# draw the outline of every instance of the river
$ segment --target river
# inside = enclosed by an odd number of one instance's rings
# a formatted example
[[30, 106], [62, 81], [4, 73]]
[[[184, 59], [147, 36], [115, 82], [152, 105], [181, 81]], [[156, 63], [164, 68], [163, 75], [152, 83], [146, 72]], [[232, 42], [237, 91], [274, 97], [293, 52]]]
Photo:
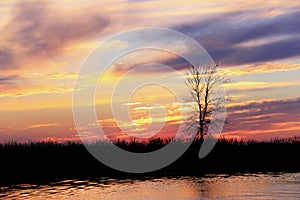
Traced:
[[126, 179], [120, 180], [116, 179], [104, 178], [89, 180], [66, 180], [59, 182], [54, 182], [43, 185], [25, 184], [5, 187], [1, 187], [1, 192], [0, 199], [16, 199], [20, 200], [24, 199], [39, 200], [51, 199], [64, 200], [80, 200], [99, 199], [136, 200], [140, 199], [151, 200], [173, 200], [182, 199], [186, 200], [211, 199], [228, 199], [232, 200], [237, 199], [260, 199], [264, 200], [273, 199], [287, 200], [292, 199], [300, 199], [300, 173], [269, 173], [267, 174], [259, 173], [257, 174], [225, 175], [227, 174], [219, 175], [210, 174], [200, 177], [187, 176], [173, 177], [148, 178], [138, 179]]

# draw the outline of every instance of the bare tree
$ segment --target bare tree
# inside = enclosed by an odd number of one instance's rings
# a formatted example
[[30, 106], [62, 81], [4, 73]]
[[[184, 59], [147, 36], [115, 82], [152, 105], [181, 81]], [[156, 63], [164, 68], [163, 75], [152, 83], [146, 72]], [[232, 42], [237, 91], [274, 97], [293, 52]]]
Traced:
[[[190, 66], [185, 74], [186, 84], [190, 91], [191, 97], [189, 100], [191, 104], [193, 109], [190, 116], [188, 120], [189, 131], [197, 131], [196, 138], [197, 138], [203, 141], [206, 134], [208, 130], [209, 125], [211, 124], [213, 111], [220, 111], [224, 108], [224, 104], [225, 98], [221, 91], [223, 84], [230, 82], [230, 79], [223, 77], [218, 73], [217, 69], [218, 65], [208, 65], [204, 66]], [[215, 118], [214, 120], [219, 120]]]

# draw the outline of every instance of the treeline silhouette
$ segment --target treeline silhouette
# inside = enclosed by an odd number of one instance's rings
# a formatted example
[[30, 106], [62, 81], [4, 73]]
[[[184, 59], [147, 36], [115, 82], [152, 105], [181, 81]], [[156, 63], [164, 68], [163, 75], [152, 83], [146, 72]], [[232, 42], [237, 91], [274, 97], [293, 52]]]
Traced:
[[[90, 178], [103, 176], [117, 178], [130, 178], [146, 176], [191, 175], [200, 176], [205, 173], [224, 173], [233, 174], [237, 173], [268, 172], [300, 172], [300, 137], [293, 137], [295, 138], [274, 139], [267, 142], [249, 141], [220, 138], [213, 150], [203, 159], [198, 159], [198, 154], [201, 144], [201, 140], [194, 140], [188, 150], [176, 161], [167, 167], [158, 171], [145, 174], [132, 174], [120, 172], [112, 169], [101, 163], [92, 156], [86, 149], [82, 143], [76, 142], [61, 143], [49, 141], [45, 141], [33, 143], [24, 143], [12, 142], [4, 144], [0, 144], [0, 184], [3, 185], [21, 183], [44, 182], [78, 178]], [[170, 142], [171, 138], [158, 138], [147, 141], [141, 141], [133, 140], [129, 141], [119, 140], [113, 142], [118, 146], [126, 150], [134, 152], [150, 152], [161, 148]], [[109, 142], [102, 141], [89, 144], [98, 147], [109, 146]], [[185, 141], [176, 140], [177, 145], [181, 145]]]

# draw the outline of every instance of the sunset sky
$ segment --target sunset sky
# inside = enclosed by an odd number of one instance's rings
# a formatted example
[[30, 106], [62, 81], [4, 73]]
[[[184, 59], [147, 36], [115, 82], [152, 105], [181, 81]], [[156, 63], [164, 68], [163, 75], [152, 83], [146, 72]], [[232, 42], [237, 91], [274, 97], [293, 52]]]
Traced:
[[[222, 134], [229, 137], [264, 140], [277, 137], [300, 136], [300, 3], [294, 0], [262, 1], [255, 0], [251, 1], [234, 0], [229, 2], [216, 0], [191, 1], [169, 0], [160, 1], [150, 0], [128, 0], [26, 1], [1, 0], [0, 5], [0, 142], [17, 141], [32, 141], [50, 139], [61, 141], [78, 140], [72, 114], [72, 97], [75, 81], [80, 67], [90, 52], [109, 36], [135, 28], [144, 27], [159, 27], [172, 29], [185, 34], [199, 42], [220, 66], [220, 72], [227, 74], [234, 82], [224, 85], [227, 95], [233, 100], [227, 103], [227, 118], [230, 123], [225, 126]], [[151, 129], [144, 129], [148, 124], [166, 122], [161, 134], [171, 135], [181, 121], [180, 112], [174, 95], [164, 87], [145, 86], [144, 90], [140, 89], [133, 93], [128, 102], [118, 97], [119, 102], [130, 111], [133, 122], [119, 121], [122, 126], [131, 128], [138, 136], [152, 134]], [[111, 101], [107, 98], [116, 82], [133, 66], [155, 62], [164, 64], [183, 72], [188, 64], [171, 53], [145, 50], [133, 53], [115, 62], [102, 79], [106, 89], [97, 92], [95, 103], [99, 121], [80, 128], [85, 129], [88, 138], [90, 128], [99, 124], [113, 136], [120, 131], [107, 107]], [[169, 76], [160, 66], [145, 66], [144, 70], [130, 76], [123, 82], [119, 82], [125, 92], [129, 81], [132, 85], [140, 79]], [[117, 49], [131, 44], [119, 40], [107, 46], [108, 49]], [[160, 112], [157, 116], [167, 113], [165, 117], [150, 118], [149, 113], [157, 110]], [[185, 90], [184, 84], [181, 90]], [[99, 77], [89, 77], [94, 79]]]

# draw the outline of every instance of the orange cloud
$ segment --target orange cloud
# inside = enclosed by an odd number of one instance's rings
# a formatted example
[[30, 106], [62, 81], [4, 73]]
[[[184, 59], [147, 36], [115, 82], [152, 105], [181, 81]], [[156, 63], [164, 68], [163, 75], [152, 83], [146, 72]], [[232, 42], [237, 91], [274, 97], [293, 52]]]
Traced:
[[272, 62], [266, 62], [268, 63], [258, 64], [252, 64], [241, 66], [232, 67], [228, 67], [220, 69], [220, 73], [222, 73], [229, 76], [239, 76], [257, 74], [261, 74], [277, 72], [291, 71], [295, 70], [300, 69], [300, 64], [296, 63], [273, 62]]
[[31, 129], [34, 128], [48, 127], [53, 126], [58, 126], [61, 124], [55, 123], [42, 123], [40, 124], [33, 124], [28, 126], [27, 128]]
[[281, 81], [280, 84], [277, 82], [268, 82], [250, 81], [241, 81], [239, 82], [235, 82], [228, 84], [226, 84], [224, 85], [227, 90], [227, 92], [231, 93], [232, 92], [245, 92], [249, 91], [268, 90], [292, 86], [298, 86], [300, 85], [300, 81]]

